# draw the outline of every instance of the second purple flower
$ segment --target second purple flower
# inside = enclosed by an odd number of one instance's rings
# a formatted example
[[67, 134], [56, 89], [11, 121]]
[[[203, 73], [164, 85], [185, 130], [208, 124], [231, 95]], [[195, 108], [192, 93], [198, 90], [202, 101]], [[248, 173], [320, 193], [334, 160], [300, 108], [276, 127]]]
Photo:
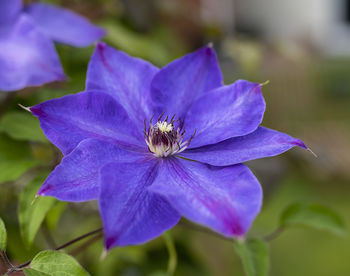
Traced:
[[105, 34], [104, 30], [91, 24], [88, 20], [68, 10], [42, 3], [34, 3], [23, 7], [21, 0], [0, 0], [0, 91], [4, 91], [8, 92], [18, 90], [28, 86], [38, 86], [48, 82], [64, 80], [65, 76], [53, 43], [53, 41], [59, 42], [79, 47], [84, 47], [89, 45], [95, 41], [101, 39]]

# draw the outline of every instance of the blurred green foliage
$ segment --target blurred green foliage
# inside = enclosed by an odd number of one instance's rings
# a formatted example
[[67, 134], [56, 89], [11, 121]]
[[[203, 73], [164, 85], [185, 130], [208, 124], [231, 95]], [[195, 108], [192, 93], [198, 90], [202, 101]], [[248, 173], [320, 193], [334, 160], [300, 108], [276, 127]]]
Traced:
[[284, 211], [281, 216], [280, 223], [280, 227], [301, 226], [309, 227], [319, 229], [323, 229], [338, 234], [344, 234], [345, 230], [344, 222], [337, 213], [330, 209], [322, 205], [316, 204], [295, 203], [287, 207]]
[[16, 141], [11, 139], [7, 136], [3, 134], [0, 134], [0, 153], [1, 151], [0, 160], [0, 182], [13, 181], [15, 180], [25, 172], [29, 169], [34, 167], [34, 166], [38, 165], [38, 161], [34, 159], [31, 153], [31, 149], [29, 144], [25, 142]]
[[56, 203], [56, 199], [51, 197], [36, 197], [36, 193], [47, 176], [47, 172], [42, 175], [39, 175], [32, 181], [26, 185], [22, 191], [19, 196], [19, 200], [18, 215], [20, 227], [24, 244], [29, 248], [32, 244], [34, 240], [36, 234], [47, 213], [52, 207]]
[[11, 112], [7, 112], [2, 118], [0, 124], [0, 131], [6, 134], [10, 137], [16, 140], [24, 140], [36, 142], [48, 142], [48, 141], [43, 133], [40, 128], [38, 120], [32, 116], [29, 112], [26, 113], [22, 111], [13, 111]]

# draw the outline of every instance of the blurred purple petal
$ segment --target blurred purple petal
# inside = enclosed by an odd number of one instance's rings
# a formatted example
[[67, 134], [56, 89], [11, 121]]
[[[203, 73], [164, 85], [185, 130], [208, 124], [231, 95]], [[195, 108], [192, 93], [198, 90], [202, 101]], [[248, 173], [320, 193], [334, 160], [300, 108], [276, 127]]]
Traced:
[[168, 159], [164, 159], [157, 178], [149, 189], [154, 192], [165, 196], [172, 205], [185, 217], [195, 222], [206, 226], [228, 237], [237, 236], [235, 237], [243, 236], [248, 230], [257, 214], [259, 213], [262, 202], [262, 191], [259, 183], [255, 177], [248, 168], [241, 164], [227, 167], [215, 167], [197, 162], [189, 161], [178, 158], [172, 158]]
[[65, 76], [53, 43], [47, 37], [41, 33], [30, 19], [25, 16], [21, 16], [12, 30], [10, 35], [6, 36], [0, 38], [0, 90], [7, 91], [13, 91], [21, 89], [27, 86], [38, 86], [48, 82], [59, 80], [63, 80]]
[[2, 27], [1, 25], [13, 23], [19, 15], [22, 8], [22, 0], [1, 0], [0, 3], [0, 28]]
[[69, 10], [42, 3], [34, 3], [26, 6], [25, 11], [35, 22], [42, 32], [55, 41], [60, 42], [78, 47], [85, 47], [100, 39], [105, 35], [105, 31], [103, 29], [93, 25], [85, 18]]
[[193, 101], [207, 92], [222, 85], [223, 81], [222, 76], [216, 57], [214, 50], [210, 47], [204, 47], [198, 50], [172, 62], [160, 70], [158, 74], [154, 78], [151, 85], [151, 98], [153, 101], [153, 109], [155, 114], [157, 115], [163, 112], [171, 117], [175, 114], [179, 117], [184, 116]]
[[265, 102], [261, 90], [261, 84], [249, 82], [244, 80], [238, 80], [233, 84], [221, 87], [214, 90], [197, 99], [190, 108], [185, 118], [184, 128], [188, 134], [192, 134], [196, 129], [196, 133], [191, 143], [190, 147], [197, 147], [217, 143], [232, 137], [245, 135], [255, 130], [261, 123], [265, 109]]
[[174, 226], [180, 220], [180, 215], [164, 198], [159, 195], [150, 192], [146, 189], [152, 183], [158, 172], [158, 160], [155, 159], [147, 161], [140, 160], [133, 163], [112, 163], [103, 168], [101, 172], [101, 192], [99, 201], [105, 236], [105, 245], [107, 249], [117, 246], [123, 246], [143, 243], [157, 237], [167, 230]]
[[144, 145], [144, 140], [142, 134], [142, 129], [138, 129], [129, 118], [122, 106], [115, 101], [114, 98], [107, 94], [99, 92], [84, 92], [78, 94], [65, 96], [59, 99], [50, 100], [30, 108], [31, 112], [39, 118], [40, 124], [45, 134], [51, 142], [57, 146], [64, 154], [68, 154], [83, 140], [89, 138], [95, 138], [126, 143], [129, 144]]
[[304, 143], [300, 140], [283, 133], [263, 127], [259, 127], [256, 131], [244, 136], [232, 138], [216, 144], [187, 150], [179, 155], [184, 156], [184, 157], [217, 166], [225, 166], [244, 162], [255, 159], [274, 156], [282, 153], [296, 146], [307, 149]]
[[61, 162], [48, 177], [39, 190], [38, 195], [45, 196], [52, 196], [64, 201], [85, 201], [97, 199], [99, 194], [99, 188], [98, 173], [101, 167], [108, 163], [115, 161], [130, 162], [140, 159], [144, 154], [131, 151], [126, 151], [117, 145], [102, 141], [93, 139], [88, 139], [83, 141], [68, 155], [63, 158]]
[[138, 58], [134, 58], [103, 43], [99, 43], [97, 46], [89, 64], [87, 76], [86, 87], [87, 90], [100, 90], [113, 96], [125, 109], [138, 126], [143, 128], [143, 122], [146, 118], [147, 122], [152, 115], [148, 108], [148, 91], [150, 87], [150, 83], [154, 75], [158, 72], [158, 68], [149, 63]]

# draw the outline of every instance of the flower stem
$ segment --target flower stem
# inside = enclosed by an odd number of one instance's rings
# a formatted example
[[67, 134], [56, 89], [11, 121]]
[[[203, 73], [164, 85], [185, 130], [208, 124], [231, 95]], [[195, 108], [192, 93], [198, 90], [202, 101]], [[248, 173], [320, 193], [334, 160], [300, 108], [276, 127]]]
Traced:
[[9, 259], [8, 258], [8, 257], [5, 251], [1, 250], [1, 255], [3, 259], [8, 266], [8, 267], [13, 268], [13, 266]]
[[[60, 250], [69, 246], [79, 241], [88, 237], [96, 234], [101, 232], [103, 229], [104, 228], [100, 228], [93, 231], [87, 233], [72, 240], [61, 245], [54, 249], [56, 251]], [[28, 266], [33, 261], [31, 260], [27, 261], [27, 262], [17, 266], [12, 266], [12, 264], [11, 263], [11, 267], [7, 273], [7, 275], [9, 275], [14, 272], [17, 271], [19, 271]]]
[[219, 234], [215, 232], [201, 226], [190, 223], [184, 220], [182, 220], [177, 224], [179, 225], [190, 229], [193, 230], [208, 234], [209, 234], [216, 237], [221, 239], [224, 240], [232, 242], [235, 240], [232, 238], [226, 237]]
[[281, 226], [276, 229], [276, 230], [269, 234], [264, 237], [264, 240], [268, 242], [269, 242], [277, 238], [285, 229], [285, 227]]
[[100, 234], [93, 236], [89, 239], [85, 241], [82, 245], [70, 251], [69, 250], [69, 255], [71, 255], [75, 256], [79, 254], [85, 250], [88, 247], [98, 240], [103, 237], [103, 233], [100, 233]]
[[60, 250], [73, 244], [85, 238], [98, 233], [102, 231], [103, 229], [104, 228], [100, 228], [95, 230], [78, 237], [60, 246], [55, 249], [56, 250]]
[[164, 232], [162, 236], [164, 240], [168, 251], [169, 257], [167, 272], [167, 276], [173, 276], [175, 272], [177, 265], [177, 255], [176, 250], [173, 239], [172, 238], [169, 232]]

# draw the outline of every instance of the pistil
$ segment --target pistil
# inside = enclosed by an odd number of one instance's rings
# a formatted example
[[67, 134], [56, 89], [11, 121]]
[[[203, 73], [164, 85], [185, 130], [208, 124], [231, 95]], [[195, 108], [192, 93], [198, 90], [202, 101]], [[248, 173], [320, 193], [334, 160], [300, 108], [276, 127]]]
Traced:
[[175, 114], [168, 122], [168, 115], [163, 121], [162, 119], [164, 112], [158, 119], [156, 124], [153, 124], [153, 116], [150, 120], [148, 130], [145, 123], [144, 135], [146, 143], [150, 152], [152, 152], [155, 156], [160, 157], [167, 157], [181, 152], [185, 150], [189, 145], [191, 141], [195, 134], [193, 134], [188, 141], [183, 141], [184, 139], [185, 130], [182, 129], [182, 124], [180, 119], [175, 120]]

